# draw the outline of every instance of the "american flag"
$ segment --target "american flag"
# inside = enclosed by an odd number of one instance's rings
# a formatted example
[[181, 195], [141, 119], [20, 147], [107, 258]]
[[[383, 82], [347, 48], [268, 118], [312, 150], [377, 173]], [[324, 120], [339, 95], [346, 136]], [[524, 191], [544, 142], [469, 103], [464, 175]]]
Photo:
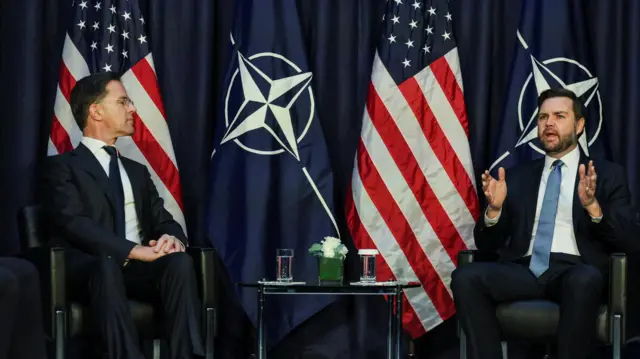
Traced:
[[357, 248], [377, 248], [380, 253], [378, 260], [378, 280], [418, 281], [421, 287], [404, 291], [403, 327], [414, 337], [418, 337], [453, 315], [455, 310], [450, 287], [451, 272], [456, 268], [458, 251], [474, 247], [473, 228], [479, 212], [468, 139], [468, 125], [457, 49], [452, 32], [452, 19], [447, 0], [389, 0], [383, 18], [383, 30], [375, 56], [351, 184], [351, 194], [347, 201], [347, 220]]
[[77, 1], [70, 2], [72, 8], [73, 16], [66, 33], [63, 50], [57, 91], [54, 107], [54, 114], [48, 146], [48, 154], [53, 155], [71, 150], [78, 145], [82, 137], [82, 133], [73, 118], [69, 103], [70, 93], [77, 80], [96, 72], [110, 71], [122, 74], [121, 80], [137, 109], [135, 117], [135, 135], [118, 139], [116, 146], [123, 155], [147, 166], [160, 195], [164, 199], [165, 207], [186, 232], [179, 174], [168, 128], [149, 43], [148, 34], [145, 30], [145, 19], [136, 0], [119, 0]]

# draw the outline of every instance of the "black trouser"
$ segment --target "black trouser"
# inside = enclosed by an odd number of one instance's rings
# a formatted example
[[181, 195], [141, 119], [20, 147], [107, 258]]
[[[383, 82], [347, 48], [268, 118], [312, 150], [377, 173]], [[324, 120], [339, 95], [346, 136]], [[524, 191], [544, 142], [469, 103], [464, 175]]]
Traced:
[[497, 304], [510, 301], [532, 299], [548, 299], [560, 303], [560, 318], [557, 341], [558, 359], [582, 359], [588, 356], [596, 331], [596, 320], [602, 296], [603, 280], [602, 274], [593, 266], [582, 264], [567, 266], [555, 273], [543, 283], [533, 275], [526, 264], [486, 262], [473, 262], [459, 267], [453, 272], [451, 287], [454, 297], [458, 317], [462, 327], [467, 335], [471, 357], [475, 359], [491, 359], [502, 358], [499, 327], [495, 313]]
[[42, 322], [42, 312], [39, 276], [36, 268], [31, 263], [21, 259], [4, 257], [0, 261], [0, 359], [10, 359], [14, 358], [27, 359], [46, 359], [45, 338]]
[[160, 258], [152, 262], [131, 261], [127, 266], [121, 267], [109, 258], [99, 258], [76, 252], [68, 262], [71, 267], [69, 273], [73, 288], [72, 295], [81, 300], [88, 300], [96, 333], [100, 341], [102, 352], [108, 353], [109, 359], [143, 359], [137, 334], [127, 301], [129, 298], [161, 304], [163, 309], [164, 327], [170, 350], [170, 359], [190, 359], [197, 355], [204, 355], [201, 332], [201, 306], [198, 294], [193, 261], [187, 253], [174, 253]]

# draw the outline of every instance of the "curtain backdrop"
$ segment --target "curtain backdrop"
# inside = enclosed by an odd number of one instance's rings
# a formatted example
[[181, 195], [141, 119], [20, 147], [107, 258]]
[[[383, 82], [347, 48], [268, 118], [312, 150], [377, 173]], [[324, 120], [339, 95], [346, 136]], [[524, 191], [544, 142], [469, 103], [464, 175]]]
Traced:
[[[211, 153], [216, 109], [221, 92], [220, 84], [226, 61], [234, 0], [142, 0], [141, 6], [149, 23], [148, 31], [170, 131], [182, 180], [186, 219], [190, 240], [199, 245], [209, 244], [204, 235], [203, 211], [209, 159]], [[0, 166], [0, 255], [16, 254], [21, 250], [15, 215], [20, 207], [38, 200], [35, 196], [40, 162], [45, 155], [65, 29], [72, 0], [22, 0], [0, 2], [0, 148], [2, 155]], [[354, 156], [359, 136], [364, 103], [385, 0], [300, 0], [298, 6], [310, 69], [314, 72], [313, 89], [317, 99], [318, 114], [326, 139], [335, 179], [335, 200], [339, 225], [350, 249], [354, 251], [346, 227], [342, 205], [348, 192]], [[521, 0], [453, 0], [450, 4], [459, 51], [470, 130], [471, 149], [477, 174], [490, 165], [493, 159], [511, 59], [515, 43]], [[384, 300], [375, 298], [342, 298], [298, 328], [269, 354], [276, 358], [382, 358], [385, 352], [386, 308]], [[640, 4], [623, 0], [580, 1], [589, 12], [601, 14], [603, 21], [589, 30], [599, 57], [595, 58], [596, 72], [622, 71], [627, 63], [638, 59], [628, 58], [626, 53], [609, 53], [609, 41], [624, 41], [632, 54], [637, 54], [640, 47], [638, 24], [629, 19], [640, 14]], [[626, 116], [606, 119], [610, 138], [612, 159], [626, 166], [635, 198], [640, 194], [637, 138], [640, 134], [637, 116], [637, 93], [629, 90], [624, 98], [607, 98], [604, 108], [622, 108]], [[245, 358], [253, 352], [254, 331], [235, 299], [233, 284], [229, 283], [223, 268], [219, 268], [221, 288], [218, 351], [222, 358]], [[421, 358], [443, 358], [446, 352], [453, 353], [457, 344], [454, 317], [416, 342]], [[607, 84], [623, 91], [640, 85], [640, 73], [630, 73], [624, 83]], [[604, 56], [618, 56], [619, 68], [603, 69]], [[355, 268], [352, 256], [346, 270], [354, 276]], [[323, 57], [316, 56], [317, 49], [323, 47]], [[629, 304], [636, 293], [631, 290]], [[636, 272], [634, 259], [631, 270]]]

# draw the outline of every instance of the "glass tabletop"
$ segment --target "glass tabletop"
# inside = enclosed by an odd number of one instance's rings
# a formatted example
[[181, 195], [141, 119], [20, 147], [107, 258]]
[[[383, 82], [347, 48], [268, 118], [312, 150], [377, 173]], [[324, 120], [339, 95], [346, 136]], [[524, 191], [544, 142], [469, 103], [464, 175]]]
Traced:
[[260, 281], [258, 282], [240, 282], [237, 286], [248, 288], [262, 288], [265, 294], [336, 294], [359, 295], [391, 295], [396, 294], [398, 290], [419, 287], [422, 285], [417, 282], [385, 282], [367, 283], [355, 282], [340, 284], [325, 284], [296, 282], [286, 283], [271, 281]]

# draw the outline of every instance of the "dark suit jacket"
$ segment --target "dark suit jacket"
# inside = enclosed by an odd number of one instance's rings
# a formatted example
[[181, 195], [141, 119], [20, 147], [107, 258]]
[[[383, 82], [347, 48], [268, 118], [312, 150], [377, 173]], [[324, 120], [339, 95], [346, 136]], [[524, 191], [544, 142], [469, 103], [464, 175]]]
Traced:
[[[48, 158], [44, 173], [42, 190], [43, 208], [54, 232], [53, 241], [76, 248], [93, 255], [111, 257], [118, 263], [122, 264], [136, 244], [115, 235], [113, 204], [115, 200], [110, 189], [107, 175], [96, 158], [86, 146], [80, 144], [76, 149], [70, 152]], [[181, 227], [165, 209], [163, 200], [158, 194], [146, 166], [121, 156], [121, 161], [130, 180], [135, 201], [135, 207], [141, 229], [141, 236], [144, 244], [165, 234], [173, 235], [187, 245], [186, 237]]]
[[[576, 175], [573, 205], [573, 215], [574, 231], [582, 262], [593, 265], [606, 275], [608, 271], [608, 260], [611, 252], [631, 252], [640, 249], [640, 224], [635, 210], [631, 204], [631, 197], [624, 170], [621, 166], [602, 160], [594, 161], [597, 175], [597, 182], [595, 196], [602, 209], [603, 217], [600, 223], [593, 223], [590, 216], [581, 205], [577, 192], [579, 175]], [[474, 229], [475, 243], [480, 251], [493, 251], [500, 250], [502, 260], [510, 261], [519, 259], [526, 255], [531, 241], [539, 187], [543, 170], [544, 158], [506, 170], [507, 195], [498, 224], [491, 227], [485, 227], [483, 211]], [[590, 159], [581, 154], [580, 163], [587, 165]], [[568, 256], [551, 254], [557, 258], [571, 261]]]

